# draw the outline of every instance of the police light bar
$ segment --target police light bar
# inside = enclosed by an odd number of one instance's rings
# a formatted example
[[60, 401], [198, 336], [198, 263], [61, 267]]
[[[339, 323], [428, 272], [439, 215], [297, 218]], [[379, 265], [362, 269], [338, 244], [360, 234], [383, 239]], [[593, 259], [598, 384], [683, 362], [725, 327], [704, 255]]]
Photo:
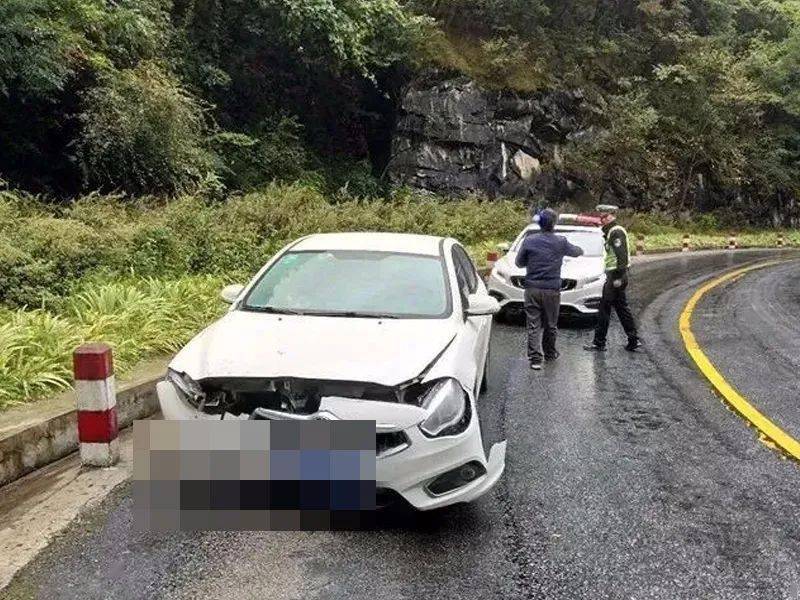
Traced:
[[558, 222], [559, 225], [571, 225], [580, 226], [601, 227], [603, 224], [602, 216], [590, 214], [570, 214], [569, 213], [560, 215]]

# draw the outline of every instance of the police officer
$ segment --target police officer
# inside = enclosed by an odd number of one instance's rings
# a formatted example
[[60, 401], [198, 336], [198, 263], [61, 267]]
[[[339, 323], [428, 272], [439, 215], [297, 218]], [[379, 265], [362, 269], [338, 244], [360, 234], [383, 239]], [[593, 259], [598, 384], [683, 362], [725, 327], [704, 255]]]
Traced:
[[605, 263], [606, 279], [603, 289], [599, 309], [599, 316], [592, 343], [583, 348], [592, 351], [605, 351], [607, 335], [612, 309], [616, 312], [628, 339], [625, 349], [632, 352], [636, 351], [641, 345], [638, 335], [636, 323], [629, 306], [626, 291], [628, 284], [628, 272], [630, 265], [628, 235], [625, 229], [617, 223], [614, 215], [606, 215], [602, 229], [605, 237]]

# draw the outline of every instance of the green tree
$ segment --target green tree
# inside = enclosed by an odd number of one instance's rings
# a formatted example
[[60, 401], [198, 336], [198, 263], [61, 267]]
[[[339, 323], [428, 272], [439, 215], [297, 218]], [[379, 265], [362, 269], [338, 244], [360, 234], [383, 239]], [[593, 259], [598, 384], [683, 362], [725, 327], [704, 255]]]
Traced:
[[153, 192], [174, 194], [185, 190], [214, 174], [213, 159], [205, 144], [206, 124], [204, 110], [197, 100], [182, 87], [179, 81], [158, 63], [144, 62], [131, 69], [113, 70], [102, 76], [99, 85], [86, 93], [84, 112], [81, 116], [83, 126], [78, 153], [88, 188], [120, 189], [140, 194]]

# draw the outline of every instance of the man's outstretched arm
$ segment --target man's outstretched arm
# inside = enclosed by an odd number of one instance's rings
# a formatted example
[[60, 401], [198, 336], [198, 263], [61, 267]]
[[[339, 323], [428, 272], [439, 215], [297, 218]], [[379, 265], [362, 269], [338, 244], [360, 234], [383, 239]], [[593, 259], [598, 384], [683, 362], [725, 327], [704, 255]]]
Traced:
[[580, 256], [584, 254], [584, 250], [580, 247], [576, 245], [571, 244], [566, 238], [564, 238], [565, 248], [564, 252], [565, 256], [576, 257]]

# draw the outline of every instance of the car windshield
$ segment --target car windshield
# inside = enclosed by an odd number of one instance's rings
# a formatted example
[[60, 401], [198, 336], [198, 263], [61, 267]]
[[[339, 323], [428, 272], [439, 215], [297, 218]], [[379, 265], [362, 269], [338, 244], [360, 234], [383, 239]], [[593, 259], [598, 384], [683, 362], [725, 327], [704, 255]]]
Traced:
[[450, 310], [444, 268], [439, 257], [374, 251], [335, 250], [331, 251], [308, 251], [288, 252], [267, 270], [247, 295], [242, 306], [244, 310], [336, 316], [407, 318], [446, 317]]
[[[554, 233], [566, 237], [569, 242], [583, 249], [585, 256], [603, 256], [604, 250], [604, 240], [600, 231], [570, 230], [560, 230], [556, 229]], [[514, 250], [518, 250], [523, 240], [533, 235], [541, 235], [540, 231], [532, 230], [527, 232], [516, 244]]]

